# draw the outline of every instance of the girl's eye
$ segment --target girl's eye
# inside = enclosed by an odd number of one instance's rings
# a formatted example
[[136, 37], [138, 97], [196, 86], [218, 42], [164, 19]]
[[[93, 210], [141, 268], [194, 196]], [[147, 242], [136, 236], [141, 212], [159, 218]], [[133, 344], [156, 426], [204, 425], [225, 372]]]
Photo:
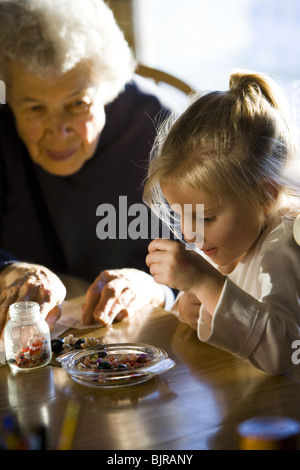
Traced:
[[78, 107], [79, 107], [87, 105], [84, 101], [80, 100], [76, 100], [78, 101], [75, 101], [74, 105]]
[[208, 217], [203, 219], [205, 224], [208, 224], [213, 222], [214, 220], [215, 222], [216, 217]]

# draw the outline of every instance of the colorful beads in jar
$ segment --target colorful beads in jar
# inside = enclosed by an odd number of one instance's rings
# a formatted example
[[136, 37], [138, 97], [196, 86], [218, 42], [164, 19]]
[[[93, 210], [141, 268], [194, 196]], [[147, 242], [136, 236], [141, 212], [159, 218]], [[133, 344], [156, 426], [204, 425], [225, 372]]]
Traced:
[[9, 314], [10, 318], [5, 328], [4, 335], [4, 340], [6, 360], [9, 366], [14, 370], [30, 370], [42, 367], [46, 365], [50, 362], [52, 356], [50, 332], [49, 327], [45, 320], [41, 316], [39, 304], [35, 302], [27, 301], [23, 301], [12, 304], [9, 309]]

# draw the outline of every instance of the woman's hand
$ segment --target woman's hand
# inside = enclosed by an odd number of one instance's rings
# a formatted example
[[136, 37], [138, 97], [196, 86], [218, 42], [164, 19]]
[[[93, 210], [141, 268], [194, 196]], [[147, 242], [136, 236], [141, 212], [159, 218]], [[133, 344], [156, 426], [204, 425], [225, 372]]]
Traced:
[[125, 268], [116, 270], [106, 270], [100, 273], [88, 290], [83, 308], [83, 322], [87, 325], [92, 323], [96, 320], [105, 325], [110, 325], [114, 320], [119, 321], [126, 317], [133, 315], [146, 306], [161, 307], [164, 305], [164, 293], [162, 287], [156, 283], [150, 275], [136, 269]]
[[0, 274], [0, 332], [1, 334], [8, 319], [8, 312], [9, 306], [13, 303], [27, 300], [39, 303], [42, 316], [45, 318], [51, 329], [54, 325], [61, 315], [62, 303], [66, 294], [66, 288], [57, 276], [51, 271], [44, 266], [27, 263], [19, 262], [11, 264], [2, 270]]

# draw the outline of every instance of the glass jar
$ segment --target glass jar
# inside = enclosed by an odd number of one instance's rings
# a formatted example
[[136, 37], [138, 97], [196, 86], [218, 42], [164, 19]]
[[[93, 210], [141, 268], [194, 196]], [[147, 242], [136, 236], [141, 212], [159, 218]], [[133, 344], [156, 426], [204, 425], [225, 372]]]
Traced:
[[39, 304], [31, 301], [23, 301], [12, 304], [9, 309], [9, 314], [10, 318], [6, 325], [4, 333], [4, 340], [6, 360], [9, 366], [14, 370], [30, 370], [42, 367], [46, 365], [50, 362], [52, 356], [50, 332], [49, 327], [45, 320], [41, 316]]

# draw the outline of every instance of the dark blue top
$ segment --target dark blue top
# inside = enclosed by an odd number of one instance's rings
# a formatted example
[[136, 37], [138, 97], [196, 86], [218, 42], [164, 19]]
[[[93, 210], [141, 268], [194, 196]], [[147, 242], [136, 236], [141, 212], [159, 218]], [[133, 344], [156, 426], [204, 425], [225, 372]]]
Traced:
[[26, 148], [18, 136], [14, 123], [14, 118], [8, 107], [4, 106], [0, 113], [0, 267], [14, 259], [41, 264], [56, 272], [75, 275], [92, 282], [102, 270], [126, 267], [134, 267], [147, 271], [145, 260], [149, 239], [110, 239], [100, 240], [96, 233], [96, 227], [100, 219], [96, 214], [97, 206], [106, 203], [114, 205], [118, 216], [119, 204], [119, 196], [127, 196], [127, 204], [142, 203], [142, 184], [146, 174], [148, 158], [158, 124], [169, 114], [170, 107], [158, 90], [152, 83], [140, 77], [135, 77], [117, 99], [106, 107], [106, 124], [101, 136], [94, 156], [75, 174], [63, 177], [50, 174], [32, 162]]

